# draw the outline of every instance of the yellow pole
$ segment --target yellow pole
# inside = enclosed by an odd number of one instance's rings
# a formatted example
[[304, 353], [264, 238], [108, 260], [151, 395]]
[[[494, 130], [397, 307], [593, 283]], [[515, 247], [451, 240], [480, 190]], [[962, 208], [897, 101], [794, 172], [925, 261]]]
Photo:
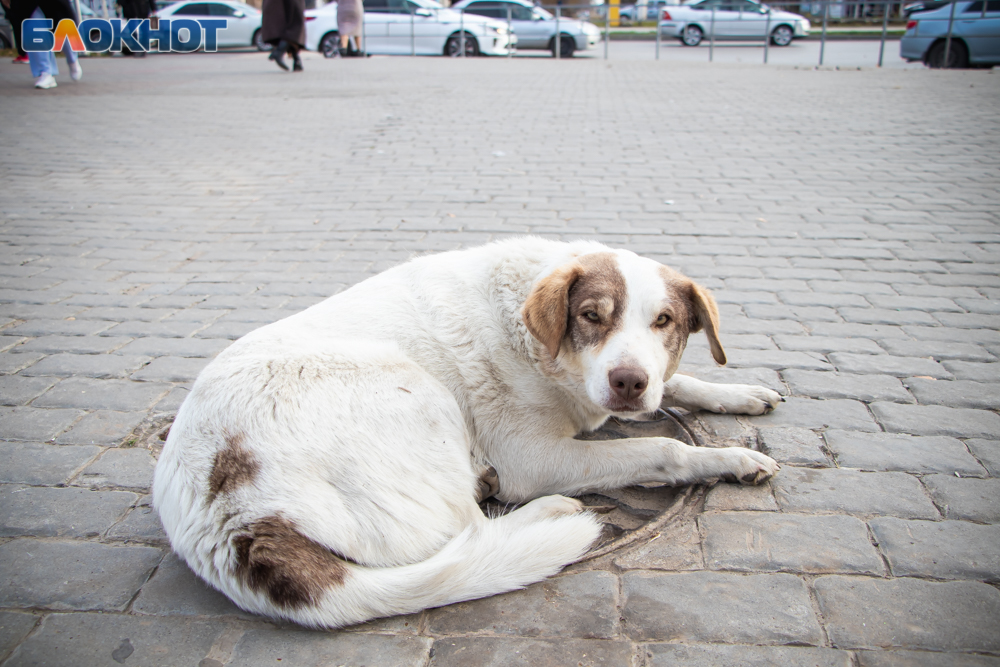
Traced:
[[620, 17], [619, 12], [620, 0], [610, 0], [608, 11], [609, 11], [610, 21], [610, 25], [613, 27], [620, 27]]

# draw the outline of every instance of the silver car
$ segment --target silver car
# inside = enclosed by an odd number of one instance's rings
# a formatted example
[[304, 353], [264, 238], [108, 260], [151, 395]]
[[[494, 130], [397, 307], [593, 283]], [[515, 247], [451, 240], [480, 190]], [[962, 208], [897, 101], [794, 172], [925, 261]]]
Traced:
[[662, 19], [659, 25], [662, 36], [679, 39], [685, 46], [696, 46], [712, 36], [718, 40], [740, 40], [763, 41], [767, 36], [775, 46], [788, 46], [794, 39], [808, 37], [811, 28], [810, 23], [805, 17], [794, 13], [772, 8], [752, 0], [703, 0], [692, 4], [663, 7]]
[[[452, 9], [463, 10], [467, 14], [473, 14], [487, 17], [506, 22], [509, 10], [512, 30], [517, 37], [517, 49], [540, 49], [552, 51], [556, 55], [556, 42], [557, 20], [551, 13], [524, 0], [463, 0], [452, 5]], [[601, 33], [598, 27], [586, 21], [564, 16], [558, 20], [558, 31], [561, 36], [559, 44], [559, 57], [571, 57], [574, 52], [589, 49], [601, 41]]]
[[[991, 66], [1000, 64], [1000, 0], [975, 0], [951, 3], [935, 9], [911, 14], [903, 37], [900, 44], [900, 56], [909, 61], [921, 61], [933, 68], [947, 67], [960, 68], [971, 66]], [[951, 40], [947, 38], [949, 23], [951, 24]]]

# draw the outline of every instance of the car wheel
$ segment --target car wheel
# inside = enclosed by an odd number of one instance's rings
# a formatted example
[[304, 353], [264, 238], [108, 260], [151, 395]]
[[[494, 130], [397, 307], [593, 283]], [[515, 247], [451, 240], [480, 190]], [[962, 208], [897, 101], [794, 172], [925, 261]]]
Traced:
[[[559, 46], [559, 58], [569, 58], [573, 57], [576, 47], [575, 39], [570, 35], [563, 34], [560, 39]], [[554, 38], [550, 43], [550, 47], [553, 57], [556, 57], [555, 40]]]
[[704, 36], [701, 27], [694, 25], [689, 25], [684, 28], [682, 35], [681, 40], [684, 45], [693, 47], [700, 44]]
[[260, 51], [266, 51], [271, 50], [271, 46], [262, 40], [262, 30], [259, 29], [254, 32], [252, 39], [252, 45], [256, 47]]
[[[461, 33], [455, 33], [449, 37], [445, 45], [444, 55], [452, 57], [461, 57]], [[465, 57], [475, 57], [479, 55], [479, 49], [477, 39], [466, 31], [465, 36]]]
[[770, 38], [773, 45], [781, 47], [787, 46], [794, 40], [794, 33], [791, 27], [786, 25], [780, 25], [773, 30]]
[[325, 58], [334, 58], [340, 56], [340, 41], [338, 32], [330, 32], [323, 36], [320, 42], [318, 50], [320, 51]]
[[964, 44], [960, 41], [956, 40], [952, 40], [948, 55], [947, 63], [945, 63], [945, 56], [946, 42], [943, 40], [934, 44], [928, 52], [926, 63], [930, 68], [964, 68], [968, 67], [968, 53]]

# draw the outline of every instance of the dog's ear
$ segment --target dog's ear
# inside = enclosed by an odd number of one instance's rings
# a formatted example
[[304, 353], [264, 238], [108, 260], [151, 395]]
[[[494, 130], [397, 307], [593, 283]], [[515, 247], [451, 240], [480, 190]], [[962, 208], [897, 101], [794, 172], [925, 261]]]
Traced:
[[535, 284], [522, 309], [522, 316], [529, 332], [544, 345], [554, 360], [558, 355], [562, 340], [566, 333], [568, 322], [569, 290], [583, 272], [583, 267], [576, 261], [558, 268]]
[[719, 315], [716, 302], [708, 290], [691, 281], [690, 286], [690, 298], [693, 308], [693, 314], [691, 326], [691, 334], [704, 329], [708, 339], [712, 356], [718, 364], [725, 365], [727, 361], [726, 355], [719, 338]]

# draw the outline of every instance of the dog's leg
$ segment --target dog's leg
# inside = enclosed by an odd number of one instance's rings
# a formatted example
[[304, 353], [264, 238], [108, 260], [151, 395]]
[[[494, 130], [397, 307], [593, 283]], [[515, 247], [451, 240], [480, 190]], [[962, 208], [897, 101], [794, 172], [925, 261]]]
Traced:
[[[773, 459], [761, 453], [741, 447], [717, 448], [693, 447], [669, 438], [635, 438], [606, 441], [582, 441], [571, 438], [540, 438], [534, 442], [521, 441], [502, 452], [491, 452], [491, 459], [498, 471], [500, 484], [498, 500], [519, 502], [554, 494], [577, 496], [585, 493], [645, 483], [683, 485], [722, 478], [744, 484], [759, 484], [773, 476], [781, 468]], [[524, 465], [525, 458], [518, 450], [545, 454], [531, 468]]]
[[477, 482], [477, 503], [481, 503], [488, 498], [495, 496], [499, 490], [499, 481], [496, 469], [492, 465], [483, 469], [480, 473]]
[[664, 385], [664, 401], [667, 405], [679, 407], [694, 411], [703, 410], [720, 413], [758, 415], [770, 412], [784, 399], [776, 392], [761, 386], [737, 384], [717, 384], [705, 382], [689, 376], [674, 374]]

